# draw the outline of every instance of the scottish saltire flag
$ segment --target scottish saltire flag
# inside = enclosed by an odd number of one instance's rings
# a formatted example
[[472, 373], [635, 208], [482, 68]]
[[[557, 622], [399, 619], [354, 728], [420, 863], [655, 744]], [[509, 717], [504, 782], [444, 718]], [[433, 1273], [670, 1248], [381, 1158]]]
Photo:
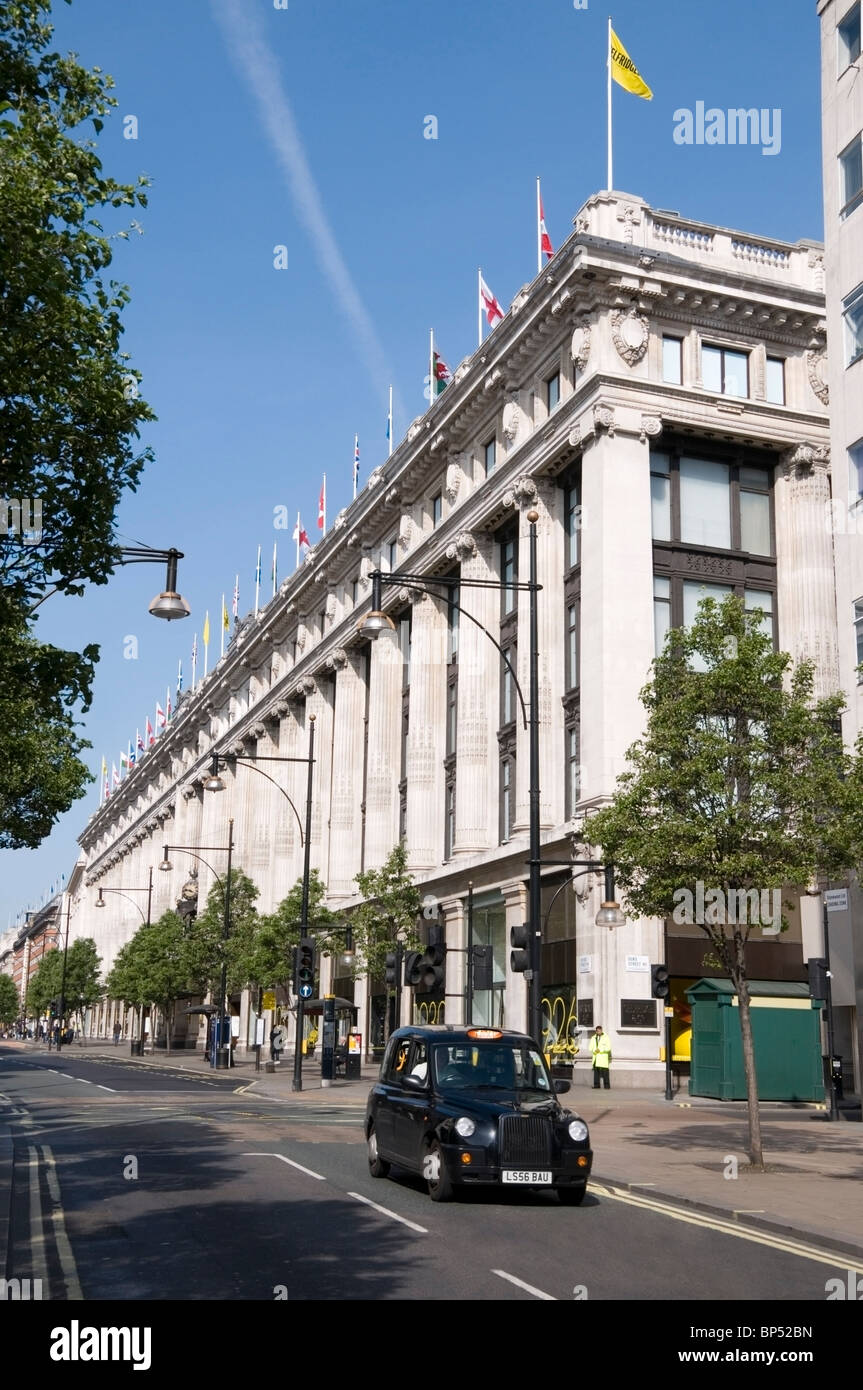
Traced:
[[353, 494], [356, 498], [360, 465], [360, 454], [358, 442], [358, 435], [355, 435], [355, 443], [353, 467]]
[[182, 692], [183, 688], [183, 681], [182, 660], [180, 659], [178, 663], [177, 692], [178, 699]]

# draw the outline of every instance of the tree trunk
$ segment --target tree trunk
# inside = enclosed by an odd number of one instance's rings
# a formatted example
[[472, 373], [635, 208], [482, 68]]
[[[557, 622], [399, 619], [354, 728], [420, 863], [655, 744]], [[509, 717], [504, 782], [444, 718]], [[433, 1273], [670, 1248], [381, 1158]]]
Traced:
[[738, 995], [744, 1071], [747, 1094], [749, 1137], [748, 1145], [750, 1161], [753, 1167], [763, 1170], [763, 1158], [757, 1080], [750, 1008], [750, 999], [744, 954], [744, 942], [740, 933], [735, 933], [736, 967], [733, 973], [733, 983]]
[[173, 1023], [176, 1001], [172, 1001], [165, 1009], [166, 1043], [166, 1055], [171, 1055], [171, 1047]]

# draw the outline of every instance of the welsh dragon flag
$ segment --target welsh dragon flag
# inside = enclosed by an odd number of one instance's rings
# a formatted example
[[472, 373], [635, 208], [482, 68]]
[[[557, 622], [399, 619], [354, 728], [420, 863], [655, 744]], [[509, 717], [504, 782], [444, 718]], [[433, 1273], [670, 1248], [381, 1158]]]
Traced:
[[436, 349], [433, 353], [433, 372], [435, 387], [435, 396], [439, 395], [451, 381], [452, 377], [451, 371]]

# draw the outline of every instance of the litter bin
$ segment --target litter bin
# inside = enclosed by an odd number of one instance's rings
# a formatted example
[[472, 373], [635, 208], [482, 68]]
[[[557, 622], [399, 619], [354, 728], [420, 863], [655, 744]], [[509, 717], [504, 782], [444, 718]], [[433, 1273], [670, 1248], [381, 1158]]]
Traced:
[[143, 1050], [143, 1044], [141, 1040], [132, 1040], [130, 1044], [130, 1055], [135, 1056], [142, 1056]]

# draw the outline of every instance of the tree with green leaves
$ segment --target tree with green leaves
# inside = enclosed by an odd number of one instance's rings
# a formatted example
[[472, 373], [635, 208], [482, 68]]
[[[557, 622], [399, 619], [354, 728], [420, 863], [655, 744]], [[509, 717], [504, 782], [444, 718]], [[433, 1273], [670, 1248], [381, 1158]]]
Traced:
[[[407, 868], [407, 853], [404, 843], [400, 842], [392, 850], [381, 868], [363, 871], [355, 877], [364, 900], [350, 915], [355, 951], [353, 974], [366, 974], [370, 979], [377, 980], [385, 976], [386, 956], [398, 945], [410, 950], [422, 947], [416, 926], [421, 909], [421, 894]], [[389, 1007], [385, 1016], [385, 1040], [389, 1030]]]
[[134, 1008], [138, 1013], [138, 1037], [142, 1037], [144, 1008], [150, 1002], [148, 973], [146, 967], [146, 953], [138, 939], [143, 928], [139, 928], [133, 937], [120, 948], [105, 981], [105, 992], [110, 999], [119, 1001], [129, 1008]]
[[224, 929], [225, 924], [223, 882], [214, 881], [209, 890], [206, 905], [187, 932], [187, 950], [191, 978], [200, 982], [203, 990], [217, 993], [220, 988], [222, 962], [227, 961], [227, 987], [229, 994], [248, 985], [249, 944], [253, 937], [259, 920], [255, 903], [260, 894], [258, 888], [240, 867], [231, 870], [229, 931], [226, 941]]
[[[670, 631], [641, 697], [648, 715], [645, 735], [628, 750], [629, 769], [620, 778], [611, 803], [587, 819], [583, 834], [613, 863], [625, 903], [633, 914], [696, 922], [709, 943], [708, 962], [724, 969], [737, 992], [748, 1103], [749, 1150], [752, 1167], [763, 1168], [763, 1160], [745, 945], [755, 931], [783, 929], [782, 890], [804, 890], [818, 873], [834, 875], [850, 864], [852, 855], [843, 778], [848, 770], [839, 727], [843, 696], [814, 699], [812, 665], [775, 651], [757, 613], [746, 613], [741, 600], [731, 595], [720, 604], [704, 599], [691, 628]], [[695, 914], [699, 882], [706, 910]]]
[[[302, 879], [298, 880], [273, 913], [260, 916], [253, 924], [253, 929], [237, 939], [239, 957], [238, 968], [247, 983], [265, 987], [281, 987], [288, 996], [293, 975], [293, 953], [301, 937]], [[308, 926], [324, 950], [330, 943], [329, 929], [339, 920], [324, 904], [326, 888], [317, 870], [312, 870], [309, 879]]]
[[36, 969], [30, 979], [26, 993], [26, 1009], [28, 1017], [38, 1017], [46, 1012], [51, 1001], [60, 997], [61, 987], [63, 952], [51, 949], [43, 954]]
[[35, 847], [92, 780], [78, 753], [91, 746], [76, 735], [73, 711], [88, 709], [98, 648], [89, 644], [80, 655], [39, 642], [30, 630], [32, 609], [53, 590], [79, 595], [87, 583], [106, 583], [121, 557], [113, 526], [123, 492], [135, 488], [151, 451], [138, 447], [139, 426], [155, 417], [139, 394], [139, 376], [121, 350], [122, 312], [130, 298], [126, 287], [107, 277], [117, 238], [127, 238], [137, 222], [107, 231], [102, 219], [146, 204], [145, 181], [123, 185], [104, 173], [95, 141], [116, 104], [109, 76], [53, 51], [49, 0], [9, 0], [0, 7], [0, 693], [0, 848]]
[[11, 976], [0, 972], [0, 1026], [8, 1026], [17, 1021], [21, 1013], [18, 991]]
[[141, 990], [146, 999], [158, 1007], [164, 1017], [166, 1037], [166, 1052], [170, 1053], [177, 1003], [179, 999], [202, 991], [202, 981], [194, 977], [185, 925], [177, 912], [168, 909], [156, 922], [141, 926], [133, 939], [136, 968], [141, 977]]
[[[84, 1010], [96, 1003], [102, 998], [104, 991], [101, 981], [101, 958], [98, 954], [95, 942], [92, 938], [78, 938], [69, 946], [64, 979], [61, 966], [61, 982], [64, 1011], [67, 1019], [72, 1015], [76, 1015], [81, 1026]], [[58, 950], [56, 954], [62, 958], [63, 952]]]

